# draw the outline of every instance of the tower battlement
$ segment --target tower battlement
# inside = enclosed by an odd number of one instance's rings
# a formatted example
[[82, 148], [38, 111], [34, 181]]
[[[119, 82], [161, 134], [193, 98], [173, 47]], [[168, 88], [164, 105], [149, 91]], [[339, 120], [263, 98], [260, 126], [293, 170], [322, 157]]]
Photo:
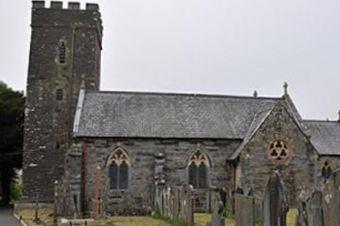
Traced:
[[99, 5], [94, 3], [86, 3], [86, 4], [85, 8], [81, 8], [81, 4], [78, 2], [68, 2], [67, 7], [64, 8], [63, 2], [61, 1], [51, 1], [50, 8], [46, 7], [45, 1], [41, 1], [37, 0], [39, 1], [32, 1], [32, 9], [55, 9], [74, 10], [81, 10], [98, 11], [99, 9]]

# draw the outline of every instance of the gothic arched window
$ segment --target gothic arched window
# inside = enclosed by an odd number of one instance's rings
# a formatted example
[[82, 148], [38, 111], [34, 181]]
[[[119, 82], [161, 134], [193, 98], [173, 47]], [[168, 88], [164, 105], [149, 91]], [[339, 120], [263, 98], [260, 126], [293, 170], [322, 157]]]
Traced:
[[199, 151], [197, 151], [191, 158], [189, 162], [188, 168], [189, 180], [189, 184], [191, 184], [194, 188], [198, 189], [207, 188], [208, 186], [208, 176], [209, 160], [207, 156]]
[[126, 152], [119, 148], [119, 149], [116, 150], [109, 156], [107, 165], [108, 165], [109, 170], [110, 186], [111, 189], [127, 189], [128, 187], [129, 164], [129, 160], [127, 155]]
[[332, 174], [332, 170], [328, 162], [329, 161], [325, 161], [324, 165], [323, 163], [322, 171], [321, 169], [322, 176], [324, 179], [325, 180], [329, 179]]

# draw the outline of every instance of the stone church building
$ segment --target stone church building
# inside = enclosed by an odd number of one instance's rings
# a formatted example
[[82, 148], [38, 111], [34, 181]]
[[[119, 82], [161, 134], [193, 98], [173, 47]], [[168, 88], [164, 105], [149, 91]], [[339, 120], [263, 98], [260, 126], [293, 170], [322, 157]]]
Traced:
[[86, 4], [86, 9], [81, 9], [79, 3], [70, 2], [67, 7], [60, 2], [52, 1], [48, 8], [43, 1], [32, 1], [32, 29], [26, 100], [23, 177], [24, 188], [22, 202], [54, 203], [56, 189], [63, 195], [59, 199], [73, 212], [88, 212], [100, 201], [102, 210], [111, 214], [121, 214], [125, 213], [140, 214], [147, 213], [152, 207], [154, 184], [182, 185], [191, 184], [195, 191], [195, 210], [202, 211], [209, 209], [209, 187], [223, 188], [231, 198], [237, 188], [251, 189], [258, 200], [262, 199], [267, 181], [273, 170], [279, 170], [286, 186], [289, 205], [294, 208], [298, 199], [319, 186], [340, 166], [340, 121], [305, 120], [301, 117], [288, 93], [286, 84], [282, 97], [239, 96], [165, 93], [99, 91], [103, 27], [98, 4]]

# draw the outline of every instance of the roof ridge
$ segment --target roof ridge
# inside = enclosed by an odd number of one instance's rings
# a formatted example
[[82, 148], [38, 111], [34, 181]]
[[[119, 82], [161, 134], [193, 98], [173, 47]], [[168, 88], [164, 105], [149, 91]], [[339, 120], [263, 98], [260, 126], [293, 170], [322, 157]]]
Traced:
[[336, 120], [328, 120], [314, 119], [303, 119], [303, 122], [318, 122], [333, 123], [340, 123]]
[[128, 94], [153, 95], [172, 96], [188, 96], [205, 97], [226, 98], [245, 99], [253, 99], [278, 100], [283, 99], [280, 97], [268, 97], [260, 96], [256, 97], [252, 96], [230, 95], [222, 94], [217, 94], [197, 93], [179, 93], [163, 92], [159, 92], [149, 91], [151, 92], [145, 91], [113, 91], [107, 90], [109, 91], [87, 91], [87, 93], [96, 93], [111, 94], [109, 93], [116, 94]]

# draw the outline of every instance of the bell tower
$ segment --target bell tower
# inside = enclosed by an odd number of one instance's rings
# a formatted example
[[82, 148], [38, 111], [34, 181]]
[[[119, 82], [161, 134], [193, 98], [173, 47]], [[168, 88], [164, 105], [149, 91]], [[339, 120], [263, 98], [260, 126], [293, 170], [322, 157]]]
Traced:
[[102, 23], [98, 4], [87, 4], [85, 9], [80, 9], [80, 3], [70, 2], [65, 8], [61, 1], [52, 1], [50, 7], [46, 7], [44, 1], [32, 1], [32, 7], [31, 38], [27, 84], [27, 93], [25, 114], [24, 143], [23, 178], [23, 201], [53, 202], [54, 181], [62, 176], [64, 164], [64, 155], [72, 140], [72, 130], [78, 95], [82, 81], [85, 85], [87, 90], [99, 90], [100, 78], [100, 63], [102, 44]]

